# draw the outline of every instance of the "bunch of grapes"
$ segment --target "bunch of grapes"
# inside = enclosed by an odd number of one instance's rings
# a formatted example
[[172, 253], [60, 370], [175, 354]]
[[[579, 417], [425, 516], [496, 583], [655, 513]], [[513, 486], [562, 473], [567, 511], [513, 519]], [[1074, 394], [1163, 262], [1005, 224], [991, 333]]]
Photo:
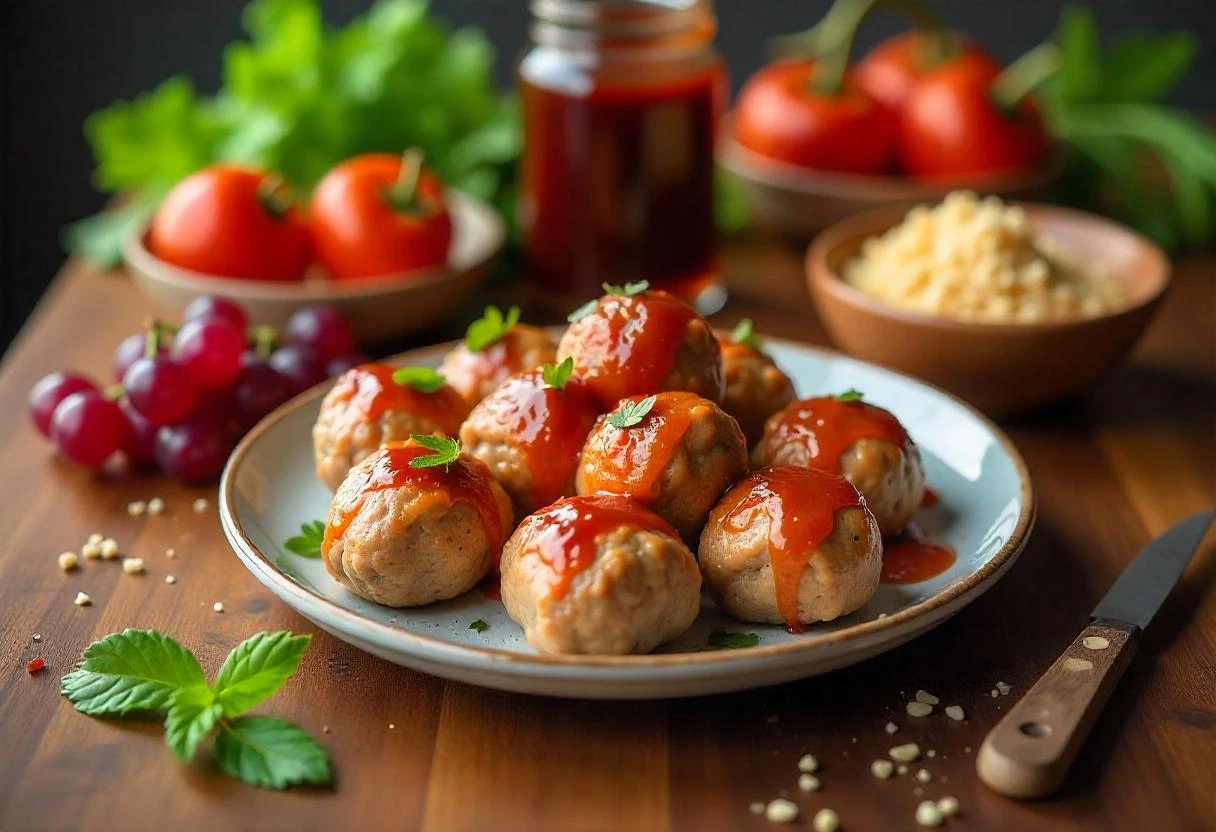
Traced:
[[134, 465], [158, 465], [164, 472], [188, 484], [204, 483], [218, 476], [237, 439], [273, 409], [297, 393], [369, 359], [355, 350], [354, 336], [348, 323], [332, 306], [312, 306], [296, 311], [280, 334], [267, 327], [250, 327], [244, 309], [229, 300], [210, 296], [198, 298], [187, 307], [180, 328], [154, 321], [145, 333], [132, 334], [119, 344], [113, 359], [114, 384], [104, 389], [85, 375], [57, 372], [42, 378], [29, 393], [30, 414], [37, 429], [52, 440], [61, 455], [87, 468], [99, 468], [120, 451]]

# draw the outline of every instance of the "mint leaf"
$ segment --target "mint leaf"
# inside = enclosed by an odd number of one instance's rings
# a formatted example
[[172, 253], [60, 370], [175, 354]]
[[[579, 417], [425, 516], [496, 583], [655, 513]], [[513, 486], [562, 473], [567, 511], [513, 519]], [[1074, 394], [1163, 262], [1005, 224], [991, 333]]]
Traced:
[[598, 308], [599, 302], [598, 298], [587, 302], [570, 313], [567, 317], [568, 323], [576, 323], [594, 312]]
[[1140, 32], [1129, 32], [1111, 43], [1102, 68], [1102, 98], [1110, 100], [1149, 102], [1161, 99], [1185, 76], [1192, 65], [1197, 52], [1196, 38], [1189, 32], [1178, 32], [1161, 35], [1153, 35]]
[[733, 342], [750, 348], [759, 351], [763, 350], [763, 343], [759, 336], [755, 334], [753, 322], [750, 318], [742, 318], [731, 333], [730, 340]]
[[568, 357], [558, 365], [546, 363], [542, 368], [542, 378], [545, 384], [560, 391], [564, 390], [573, 373], [573, 357]]
[[311, 635], [294, 635], [288, 631], [260, 632], [240, 643], [230, 652], [214, 681], [215, 697], [226, 716], [234, 716], [253, 707], [276, 692], [288, 678], [296, 672], [301, 660], [311, 641]]
[[838, 402], [847, 403], [861, 402], [864, 398], [864, 393], [861, 392], [855, 389], [850, 388], [842, 393], [838, 394], [834, 397]]
[[759, 645], [759, 636], [753, 633], [729, 632], [720, 630], [712, 632], [708, 638], [708, 646], [717, 649], [739, 649], [753, 647]]
[[245, 716], [221, 723], [215, 746], [215, 757], [220, 768], [230, 776], [262, 788], [282, 789], [297, 784], [329, 784], [332, 779], [331, 763], [327, 752], [307, 732], [285, 720], [261, 716]]
[[616, 410], [608, 414], [607, 420], [612, 426], [622, 429], [639, 424], [645, 416], [653, 407], [656, 401], [656, 396], [652, 395], [636, 402], [622, 401]]
[[410, 467], [416, 468], [435, 467], [443, 464], [445, 471], [460, 457], [461, 448], [459, 440], [443, 436], [413, 434], [410, 439], [424, 447], [436, 452], [435, 454], [416, 457], [409, 462]]
[[165, 723], [165, 743], [180, 761], [187, 762], [193, 758], [199, 743], [209, 735], [223, 713], [222, 707], [216, 700], [216, 693], [207, 685], [197, 685], [177, 690], [171, 697]]
[[466, 332], [465, 344], [470, 351], [478, 352], [490, 346], [505, 337], [515, 326], [519, 321], [521, 313], [519, 306], [511, 306], [505, 318], [500, 310], [495, 306], [486, 307], [483, 317], [470, 324]]
[[129, 629], [94, 642], [84, 651], [82, 668], [61, 679], [61, 692], [81, 712], [93, 715], [126, 713], [136, 709], [151, 710], [168, 708], [170, 699], [179, 689], [206, 684], [205, 676], [196, 658], [179, 643], [154, 631]]
[[479, 633], [483, 632], [489, 628], [489, 624], [483, 620], [479, 619], [471, 623], [468, 628], [469, 629]]
[[403, 386], [408, 386], [419, 392], [426, 393], [436, 392], [446, 384], [446, 378], [435, 369], [428, 367], [409, 367], [396, 370], [392, 377], [394, 382]]
[[301, 524], [301, 534], [287, 539], [284, 543], [284, 548], [300, 556], [312, 558], [320, 558], [325, 529], [325, 522], [321, 520], [315, 520]]
[[645, 280], [635, 282], [630, 282], [623, 285], [615, 285], [604, 282], [602, 286], [605, 293], [609, 295], [630, 297], [639, 294], [649, 289], [649, 282]]

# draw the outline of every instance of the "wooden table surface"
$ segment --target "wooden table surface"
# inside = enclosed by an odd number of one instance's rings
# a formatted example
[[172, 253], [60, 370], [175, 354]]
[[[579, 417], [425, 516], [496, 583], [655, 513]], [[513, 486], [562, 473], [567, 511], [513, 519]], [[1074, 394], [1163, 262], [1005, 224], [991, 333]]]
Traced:
[[[26, 420], [25, 392], [44, 372], [70, 367], [105, 376], [113, 347], [149, 313], [125, 277], [69, 264], [4, 360], [0, 373], [0, 621], [0, 830], [322, 829], [395, 830], [742, 830], [778, 828], [749, 812], [749, 804], [786, 794], [802, 808], [795, 828], [808, 829], [818, 808], [836, 809], [846, 830], [914, 830], [913, 811], [922, 797], [957, 796], [963, 811], [948, 829], [1216, 830], [1216, 538], [1209, 538], [1156, 620], [1061, 795], [1049, 801], [1018, 804], [987, 791], [974, 775], [974, 751], [990, 728], [1072, 639], [1095, 602], [1140, 547], [1181, 516], [1216, 504], [1216, 255], [1188, 255], [1177, 264], [1176, 286], [1133, 360], [1084, 397], [1005, 426], [1028, 460], [1040, 500], [1038, 525], [1020, 561], [994, 589], [937, 630], [894, 652], [824, 677], [753, 692], [687, 700], [615, 703], [559, 700], [508, 694], [429, 677], [371, 657], [322, 633], [271, 596], [241, 567], [222, 537], [214, 505], [196, 515], [190, 505], [201, 494], [153, 475], [85, 473], [57, 459]], [[212, 673], [232, 646], [257, 630], [284, 628], [317, 634], [300, 673], [258, 710], [294, 720], [321, 738], [335, 761], [336, 787], [271, 793], [228, 780], [200, 756], [191, 767], [173, 761], [157, 722], [92, 719], [77, 713], [58, 695], [58, 681], [92, 640], [127, 627], [157, 627], [195, 650]], [[764, 332], [824, 343], [801, 282], [798, 250], [759, 243], [735, 243], [726, 252], [724, 268], [735, 291], [721, 323], [750, 314]], [[118, 539], [123, 552], [144, 557], [148, 574], [127, 577], [114, 562], [91, 562], [67, 575], [55, 566], [58, 552], [79, 547], [94, 530]], [[922, 762], [934, 779], [923, 787], [910, 775], [883, 782], [872, 778], [868, 765], [894, 744], [915, 740], [937, 755]], [[965, 707], [968, 721], [907, 718], [902, 704], [919, 687]], [[819, 757], [822, 789], [810, 794], [798, 791], [796, 762], [807, 750]], [[163, 517], [128, 517], [127, 502], [157, 496], [167, 501]], [[45, 655], [49, 669], [31, 677], [24, 662]], [[989, 696], [998, 679], [1014, 686], [1008, 698]], [[92, 595], [93, 607], [73, 606], [78, 589]], [[889, 719], [902, 727], [893, 738], [882, 729]], [[763, 281], [769, 301], [749, 295]]]

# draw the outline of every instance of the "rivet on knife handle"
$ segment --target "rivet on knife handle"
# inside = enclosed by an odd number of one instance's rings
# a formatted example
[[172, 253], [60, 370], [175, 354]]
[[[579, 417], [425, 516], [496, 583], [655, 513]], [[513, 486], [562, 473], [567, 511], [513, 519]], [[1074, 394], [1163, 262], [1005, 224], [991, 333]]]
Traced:
[[1060, 786], [1098, 716], [1134, 653], [1139, 630], [1133, 626], [1117, 622], [1095, 621], [1083, 631], [1064, 653], [988, 735], [977, 756], [977, 770], [981, 779], [994, 790], [1010, 797], [1029, 798], [1045, 796]]

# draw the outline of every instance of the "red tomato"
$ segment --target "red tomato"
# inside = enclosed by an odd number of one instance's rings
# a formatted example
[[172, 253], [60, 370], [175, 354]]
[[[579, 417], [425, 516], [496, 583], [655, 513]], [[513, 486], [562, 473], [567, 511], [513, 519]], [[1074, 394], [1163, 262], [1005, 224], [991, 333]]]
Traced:
[[310, 210], [310, 221], [318, 257], [334, 279], [364, 278], [418, 269], [445, 262], [452, 237], [451, 219], [444, 203], [442, 182], [432, 172], [421, 170], [411, 186], [409, 171], [403, 171], [403, 157], [391, 154], [368, 154], [353, 158], [335, 167], [326, 174], [314, 190]]
[[1047, 136], [1037, 107], [1028, 99], [1022, 99], [1012, 113], [1003, 111], [991, 98], [991, 86], [1000, 71], [993, 67], [983, 68], [966, 61], [945, 66], [925, 76], [913, 89], [899, 114], [898, 135], [898, 155], [903, 169], [914, 177], [947, 181], [1026, 168], [1040, 161], [1048, 149]]
[[894, 126], [891, 114], [847, 76], [840, 91], [833, 94], [815, 90], [812, 84], [820, 70], [813, 61], [799, 60], [770, 64], [751, 77], [741, 90], [734, 113], [734, 132], [740, 144], [762, 155], [808, 168], [859, 173], [882, 173], [887, 166], [892, 151]]
[[[958, 34], [945, 32], [931, 33], [914, 30], [887, 39], [876, 46], [853, 69], [855, 83], [891, 110], [898, 110], [903, 104], [918, 80], [934, 70], [959, 62], [974, 63], [976, 67], [989, 67], [999, 71], [999, 64], [974, 42]], [[940, 51], [940, 56], [933, 56], [933, 50]]]
[[312, 256], [308, 230], [294, 207], [281, 205], [282, 195], [275, 192], [274, 183], [262, 172], [238, 166], [221, 164], [207, 167], [181, 181], [165, 197], [154, 216], [146, 242], [151, 253], [163, 261], [198, 273], [235, 278], [282, 281], [301, 280]]

